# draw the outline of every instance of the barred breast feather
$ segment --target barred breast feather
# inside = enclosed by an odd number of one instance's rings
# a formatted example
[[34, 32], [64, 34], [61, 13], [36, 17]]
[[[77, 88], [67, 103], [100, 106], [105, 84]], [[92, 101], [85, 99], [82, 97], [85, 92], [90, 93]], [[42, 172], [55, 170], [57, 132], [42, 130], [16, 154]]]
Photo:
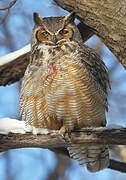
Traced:
[[[81, 46], [74, 42], [72, 43], [67, 43], [60, 47], [44, 49], [42, 53], [38, 46], [38, 52], [43, 54], [40, 59], [40, 63], [36, 61], [39, 55], [32, 55], [31, 62], [27, 68], [22, 85], [21, 89], [20, 102], [20, 112], [23, 119], [26, 118], [27, 123], [33, 126], [41, 128], [54, 129], [60, 129], [64, 124], [69, 130], [80, 129], [86, 127], [98, 127], [106, 125], [106, 121], [105, 112], [107, 109], [107, 99], [109, 83], [107, 70], [104, 64], [100, 59], [98, 55], [92, 50], [86, 46]], [[81, 164], [87, 163], [87, 167], [90, 171], [95, 172], [105, 168], [108, 166], [109, 162], [108, 148], [104, 145], [71, 145], [68, 149], [70, 156]]]

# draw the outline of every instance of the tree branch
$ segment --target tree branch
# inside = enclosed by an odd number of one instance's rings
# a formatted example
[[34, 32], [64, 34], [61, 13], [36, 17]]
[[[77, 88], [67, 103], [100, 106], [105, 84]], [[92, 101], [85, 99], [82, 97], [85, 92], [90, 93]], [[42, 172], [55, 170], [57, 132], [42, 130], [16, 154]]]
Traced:
[[30, 53], [25, 53], [27, 54], [24, 54], [18, 58], [14, 59], [14, 61], [8, 63], [3, 65], [3, 66], [0, 67], [0, 86], [10, 85], [11, 84], [15, 82], [20, 80], [24, 75], [24, 73], [29, 62], [29, 57]]
[[48, 148], [52, 148], [67, 147], [69, 143], [70, 144], [99, 144], [118, 145], [126, 145], [126, 128], [115, 129], [111, 128], [110, 129], [104, 128], [86, 128], [79, 131], [75, 131], [71, 132], [71, 138], [69, 139], [68, 135], [66, 134], [65, 138], [71, 140], [67, 143], [65, 141], [59, 133], [59, 131], [50, 131], [48, 134], [34, 135], [30, 133], [23, 134], [21, 135], [22, 134], [9, 133], [8, 135], [4, 135], [0, 134], [0, 145], [1, 143], [0, 152], [5, 151], [9, 149], [19, 148], [28, 147], [35, 147]]
[[4, 23], [6, 19], [9, 14], [11, 8], [13, 7], [17, 0], [12, 0], [14, 1], [10, 2], [8, 6], [3, 8], [0, 8], [0, 11], [4, 11], [7, 10], [7, 12], [5, 16], [0, 24], [0, 25]]
[[[55, 152], [62, 153], [68, 156], [70, 156], [69, 155], [65, 148], [69, 145], [72, 144], [102, 144], [100, 143], [105, 144], [113, 145], [111, 144], [122, 145], [120, 144], [126, 145], [126, 140], [125, 142], [126, 136], [126, 128], [115, 129], [109, 128], [111, 129], [103, 128], [86, 128], [88, 129], [83, 129], [80, 131], [75, 131], [71, 132], [71, 136], [70, 140], [68, 136], [66, 133], [65, 139], [66, 137], [66, 142], [59, 133], [59, 131], [50, 131], [49, 134], [43, 135], [44, 134], [34, 135], [30, 133], [22, 134], [9, 133], [8, 135], [4, 135], [0, 134], [0, 152], [6, 151], [10, 149], [22, 148], [31, 147], [48, 148], [54, 151]], [[126, 164], [124, 163], [113, 160], [110, 160], [110, 164], [109, 168], [115, 170], [117, 170], [121, 172], [126, 172]]]
[[9, 54], [2, 57], [0, 57], [0, 86], [3, 86], [8, 85], [20, 80], [23, 76], [30, 59], [30, 45], [28, 45], [23, 48], [14, 52], [10, 53]]
[[15, 4], [17, 0], [12, 0], [14, 1], [10, 2], [8, 6], [3, 8], [0, 8], [0, 11], [9, 10], [11, 8], [13, 8], [11, 7], [15, 5], [13, 4]]

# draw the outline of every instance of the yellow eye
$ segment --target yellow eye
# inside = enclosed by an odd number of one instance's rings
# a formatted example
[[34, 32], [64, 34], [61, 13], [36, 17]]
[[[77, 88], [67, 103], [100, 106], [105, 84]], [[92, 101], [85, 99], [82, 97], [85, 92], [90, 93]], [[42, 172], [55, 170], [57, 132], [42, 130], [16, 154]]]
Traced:
[[46, 31], [42, 32], [41, 34], [45, 36], [48, 35], [48, 32]]
[[60, 31], [60, 34], [63, 34], [61, 35], [66, 34], [70, 32], [66, 29], [64, 29]]
[[40, 29], [38, 30], [36, 36], [37, 34], [37, 38], [39, 41], [43, 41], [48, 40], [48, 35], [49, 33], [43, 29]]
[[66, 27], [59, 32], [63, 37], [63, 39], [71, 39], [73, 35], [73, 32], [71, 27], [67, 26], [64, 26]]

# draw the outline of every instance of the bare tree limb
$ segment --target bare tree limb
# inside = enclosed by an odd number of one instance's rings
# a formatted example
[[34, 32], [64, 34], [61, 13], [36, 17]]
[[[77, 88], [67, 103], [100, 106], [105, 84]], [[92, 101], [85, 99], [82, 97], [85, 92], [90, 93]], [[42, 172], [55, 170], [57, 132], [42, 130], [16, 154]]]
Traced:
[[[1, 146], [0, 147], [0, 151], [5, 151], [9, 149], [19, 148], [28, 147], [35, 147], [48, 148], [52, 148], [67, 147], [68, 145], [59, 133], [59, 131], [51, 132], [50, 130], [50, 133], [45, 135], [34, 135], [30, 133], [22, 134], [17, 134], [9, 133], [8, 135], [4, 135], [0, 134], [0, 142]], [[126, 128], [114, 129], [113, 128], [107, 129], [107, 127], [103, 128], [99, 127], [101, 128], [86, 128], [79, 131], [75, 131], [71, 132], [71, 138], [69, 139], [67, 134], [66, 137], [66, 138], [70, 140], [69, 142], [67, 143], [72, 144], [99, 144], [118, 145], [126, 145]]]
[[7, 12], [5, 16], [1, 22], [0, 25], [4, 23], [5, 23], [6, 19], [9, 14], [11, 8], [13, 7], [17, 0], [12, 0], [14, 1], [10, 2], [8, 6], [3, 8], [0, 8], [0, 11], [4, 11], [7, 10]]
[[3, 86], [8, 84], [8, 85], [20, 80], [20, 78], [22, 78], [24, 74], [26, 68], [29, 62], [30, 58], [30, 45], [29, 45], [25, 46], [25, 47], [21, 49], [4, 56], [0, 57], [0, 85], [2, 85]]
[[[54, 132], [51, 132], [45, 136], [46, 135], [37, 135], [37, 136], [30, 133], [22, 134], [23, 135], [10, 133], [7, 135], [0, 135], [0, 144], [2, 144], [2, 147], [0, 147], [0, 151], [5, 151], [9, 149], [25, 147], [33, 147], [52, 148], [63, 147], [67, 147], [67, 144], [58, 132], [59, 131]], [[126, 136], [126, 128], [115, 129], [99, 128], [92, 129], [90, 128], [86, 128], [88, 129], [83, 129], [80, 131], [75, 131], [71, 132], [71, 138], [69, 144], [90, 144], [94, 143], [98, 144], [103, 143], [101, 144], [106, 144], [113, 145], [111, 144], [122, 145], [126, 145], [126, 140], [125, 142]], [[67, 135], [66, 136], [68, 139]]]
[[15, 4], [17, 0], [12, 0], [14, 1], [10, 2], [8, 6], [3, 8], [0, 8], [0, 11], [9, 10], [13, 5], [14, 7], [14, 3]]
[[[101, 144], [99, 143], [106, 144], [125, 144], [126, 146], [126, 140], [125, 142], [126, 136], [126, 128], [115, 129], [99, 128], [86, 128], [88, 129], [83, 129], [80, 131], [75, 131], [71, 132], [71, 139], [69, 139], [67, 133], [66, 136], [66, 141], [62, 138], [58, 131], [52, 132], [50, 130], [50, 133], [46, 135], [34, 135], [30, 133], [22, 134], [9, 133], [8, 135], [0, 135], [0, 151], [2, 152], [6, 151], [10, 149], [20, 148], [31, 147], [48, 148], [54, 151], [59, 153], [63, 153], [69, 157], [68, 153], [65, 148], [69, 145], [72, 144]], [[110, 164], [109, 168], [115, 170], [117, 170], [121, 172], [126, 172], [126, 164], [118, 161], [110, 160]]]
[[0, 25], [4, 24], [10, 12], [10, 9], [7, 9], [7, 12], [1, 22]]
[[1, 66], [0, 67], [0, 87], [1, 85], [3, 86], [8, 85], [20, 80], [20, 78], [22, 78], [26, 69], [27, 66], [29, 62], [29, 57], [30, 53], [26, 53], [21, 56], [17, 58], [13, 61], [8, 63]]

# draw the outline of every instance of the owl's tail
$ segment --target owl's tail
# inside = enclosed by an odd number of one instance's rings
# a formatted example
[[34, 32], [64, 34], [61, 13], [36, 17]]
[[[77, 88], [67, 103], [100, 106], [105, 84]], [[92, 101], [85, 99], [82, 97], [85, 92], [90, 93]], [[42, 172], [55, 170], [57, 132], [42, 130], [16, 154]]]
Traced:
[[108, 167], [109, 165], [109, 156], [108, 147], [104, 145], [90, 145], [86, 146], [85, 144], [85, 146], [77, 145], [73, 145], [67, 148], [69, 152], [71, 158], [72, 158], [77, 161], [78, 161], [79, 164], [82, 165], [86, 163], [88, 170], [92, 172], [96, 172]]

